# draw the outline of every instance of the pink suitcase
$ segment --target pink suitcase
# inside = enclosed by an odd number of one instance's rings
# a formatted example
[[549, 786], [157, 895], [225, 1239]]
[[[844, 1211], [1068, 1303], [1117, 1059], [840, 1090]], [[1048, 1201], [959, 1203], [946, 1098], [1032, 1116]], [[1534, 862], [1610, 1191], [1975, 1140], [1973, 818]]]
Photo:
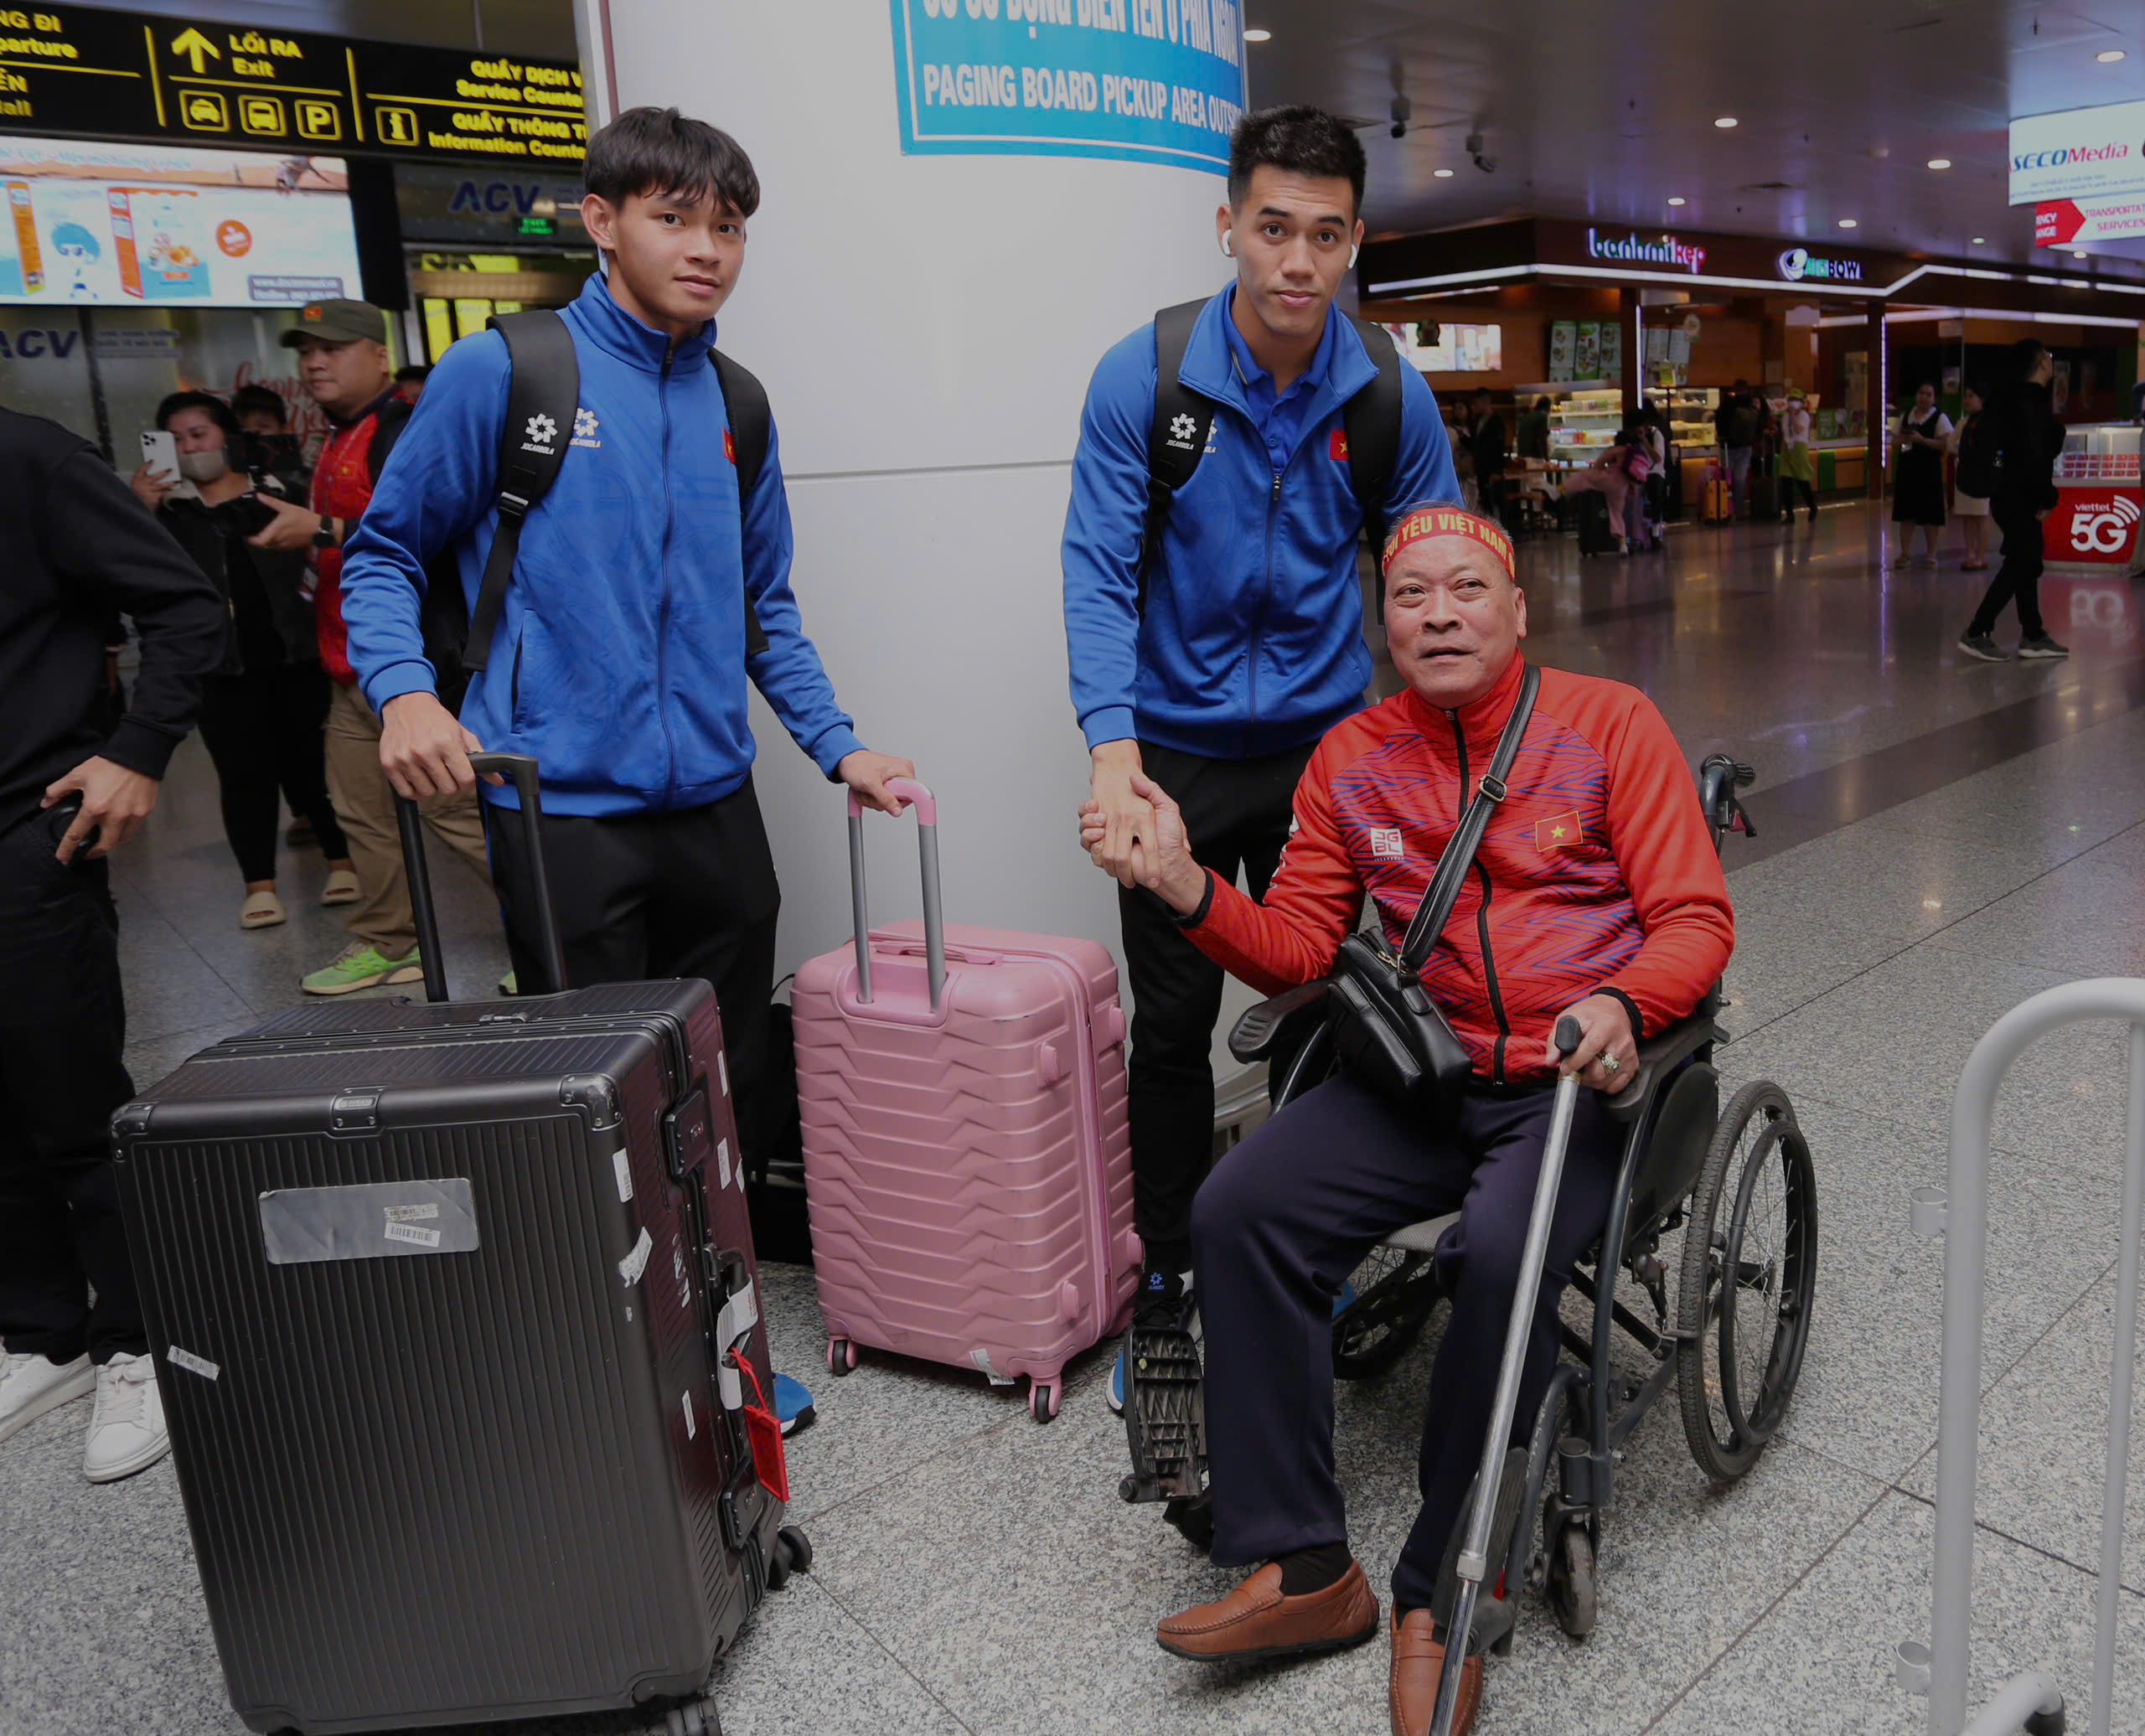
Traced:
[[1031, 1413], [1045, 1423], [1057, 1413], [1066, 1361], [1128, 1325], [1142, 1250], [1135, 1230], [1122, 1009], [1111, 955], [1091, 941], [943, 924], [938, 881], [935, 800], [923, 785], [902, 779], [889, 787], [913, 800], [920, 824], [924, 921], [871, 929], [866, 907], [861, 804], [848, 803], [855, 941], [804, 964], [794, 982], [793, 1008], [806, 1186], [818, 1286], [835, 1375], [854, 1369], [860, 1344], [979, 1371], [999, 1385], [1027, 1376]]

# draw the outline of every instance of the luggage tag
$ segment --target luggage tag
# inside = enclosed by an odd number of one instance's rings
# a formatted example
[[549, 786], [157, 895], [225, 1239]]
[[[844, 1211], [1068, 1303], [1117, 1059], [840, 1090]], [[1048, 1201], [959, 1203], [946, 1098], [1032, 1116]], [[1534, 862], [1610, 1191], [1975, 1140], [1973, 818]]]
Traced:
[[789, 1496], [784, 1447], [779, 1421], [767, 1403], [756, 1372], [749, 1361], [732, 1349], [725, 1358], [751, 1382], [755, 1402], [742, 1405], [756, 1471], [762, 1484], [776, 1500], [787, 1505]]

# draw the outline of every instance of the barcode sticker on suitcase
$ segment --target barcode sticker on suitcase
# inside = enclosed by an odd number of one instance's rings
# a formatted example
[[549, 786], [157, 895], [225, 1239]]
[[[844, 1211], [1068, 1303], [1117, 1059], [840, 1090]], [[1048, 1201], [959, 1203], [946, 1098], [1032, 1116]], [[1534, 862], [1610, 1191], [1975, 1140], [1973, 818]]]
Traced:
[[619, 1200], [622, 1203], [630, 1201], [633, 1194], [627, 1150], [622, 1146], [613, 1153], [612, 1159]]
[[475, 1252], [481, 1246], [471, 1181], [467, 1178], [437, 1179], [266, 1191], [259, 1196], [257, 1209], [268, 1263], [279, 1265]]
[[219, 1364], [174, 1346], [168, 1347], [166, 1361], [171, 1366], [195, 1374], [213, 1382], [219, 1377], [220, 1372]]
[[418, 1225], [397, 1222], [389, 1222], [384, 1225], [383, 1233], [387, 1240], [437, 1250], [442, 1244], [442, 1231]]
[[653, 1249], [653, 1241], [644, 1225], [632, 1250], [618, 1264], [618, 1268], [624, 1284], [629, 1288], [638, 1283], [644, 1274]]

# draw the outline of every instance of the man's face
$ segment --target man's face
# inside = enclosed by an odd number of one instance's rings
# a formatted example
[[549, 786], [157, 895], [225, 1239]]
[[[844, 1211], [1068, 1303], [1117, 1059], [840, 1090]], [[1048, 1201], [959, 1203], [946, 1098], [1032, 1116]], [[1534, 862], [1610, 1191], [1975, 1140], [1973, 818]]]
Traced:
[[1310, 341], [1322, 331], [1330, 306], [1363, 233], [1350, 182], [1344, 177], [1312, 178], [1263, 164], [1254, 170], [1241, 204], [1217, 212], [1217, 233], [1233, 250], [1238, 263], [1238, 306], [1249, 310], [1278, 338]]
[[649, 325], [675, 336], [686, 336], [715, 317], [735, 287], [742, 266], [746, 239], [745, 220], [734, 208], [707, 198], [691, 199], [675, 194], [652, 193], [630, 195], [620, 208], [592, 194], [581, 203], [584, 221], [592, 237], [611, 256], [611, 287], [622, 306]]
[[339, 419], [356, 411], [386, 391], [392, 380], [385, 345], [373, 340], [331, 341], [307, 334], [297, 342], [301, 379], [307, 392], [328, 415]]
[[1403, 548], [1386, 576], [1385, 626], [1395, 669], [1426, 704], [1439, 709], [1457, 710], [1486, 695], [1507, 670], [1526, 631], [1526, 597], [1491, 550], [1465, 536], [1449, 535], [1427, 538]]

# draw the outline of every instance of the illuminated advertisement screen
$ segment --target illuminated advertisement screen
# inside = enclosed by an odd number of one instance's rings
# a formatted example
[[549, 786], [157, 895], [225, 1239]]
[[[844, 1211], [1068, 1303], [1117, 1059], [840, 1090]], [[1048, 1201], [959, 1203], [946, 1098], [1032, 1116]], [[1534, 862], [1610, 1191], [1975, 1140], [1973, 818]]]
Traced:
[[117, 307], [289, 307], [322, 298], [359, 295], [358, 260], [343, 158], [90, 143], [0, 137], [0, 303]]

